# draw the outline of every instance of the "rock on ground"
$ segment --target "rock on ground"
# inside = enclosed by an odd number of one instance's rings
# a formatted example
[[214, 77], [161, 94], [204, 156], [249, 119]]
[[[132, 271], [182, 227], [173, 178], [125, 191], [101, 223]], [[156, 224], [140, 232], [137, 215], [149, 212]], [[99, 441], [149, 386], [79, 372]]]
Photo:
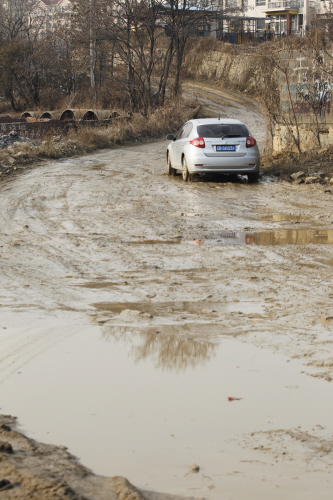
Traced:
[[20, 137], [16, 131], [12, 131], [7, 135], [3, 135], [0, 139], [0, 149], [4, 149], [9, 147], [15, 144], [16, 143], [20, 143], [29, 142], [29, 138]]

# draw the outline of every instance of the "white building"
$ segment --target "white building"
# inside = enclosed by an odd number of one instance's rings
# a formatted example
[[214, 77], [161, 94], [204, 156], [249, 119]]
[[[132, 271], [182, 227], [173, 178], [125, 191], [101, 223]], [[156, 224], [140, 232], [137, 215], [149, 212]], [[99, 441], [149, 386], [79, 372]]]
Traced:
[[70, 21], [72, 10], [72, 3], [68, 0], [38, 0], [33, 5], [30, 13], [32, 26], [40, 27], [41, 32], [51, 31], [61, 27], [67, 27], [70, 25]]
[[311, 22], [316, 12], [316, 2], [312, 0], [249, 0], [252, 4], [251, 9], [255, 16], [265, 17], [265, 26], [266, 30], [271, 30], [278, 34], [297, 34], [301, 35], [311, 26]]
[[291, 34], [303, 35], [307, 29], [309, 29], [316, 14], [323, 13], [325, 9], [322, 7], [327, 2], [319, 0], [248, 0], [248, 7], [244, 16], [250, 16], [264, 19], [265, 23], [258, 21], [257, 29], [263, 29], [270, 30], [276, 34], [284, 35]]
[[[240, 12], [228, 15], [224, 15], [225, 18], [231, 17], [230, 24], [236, 27], [237, 23], [237, 17], [242, 20], [245, 31], [251, 25], [251, 31], [267, 33], [273, 33], [276, 35], [287, 35], [291, 34], [302, 35], [310, 28], [315, 15], [319, 14], [323, 15], [328, 11], [327, 4], [333, 0], [230, 0], [213, 0], [213, 6], [217, 9], [223, 7], [224, 14], [227, 14], [229, 9], [238, 8]], [[245, 22], [246, 18], [252, 21], [248, 23]], [[226, 26], [224, 22], [223, 28]]]

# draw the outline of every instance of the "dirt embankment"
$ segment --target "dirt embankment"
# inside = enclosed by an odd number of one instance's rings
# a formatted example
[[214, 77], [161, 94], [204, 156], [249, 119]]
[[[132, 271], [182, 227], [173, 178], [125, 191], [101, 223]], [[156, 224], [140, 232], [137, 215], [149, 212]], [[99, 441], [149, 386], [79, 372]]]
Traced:
[[272, 156], [267, 156], [262, 159], [262, 171], [264, 175], [273, 176], [276, 181], [284, 181], [292, 183], [295, 185], [304, 183], [309, 184], [318, 183], [328, 187], [333, 185], [333, 147], [317, 149], [300, 154], [292, 153], [283, 153]]
[[66, 446], [55, 446], [36, 442], [15, 429], [16, 418], [6, 415], [0, 415], [0, 495], [2, 499], [21, 500], [25, 499], [36, 500], [135, 500], [178, 500], [173, 496], [141, 491], [136, 488], [125, 478], [118, 476], [110, 478], [95, 475], [88, 469], [83, 466], [68, 452]]
[[185, 59], [184, 71], [188, 79], [201, 80], [211, 83], [215, 83], [222, 87], [230, 89], [239, 90], [246, 94], [255, 94], [259, 86], [262, 85], [264, 77], [264, 62], [262, 58], [258, 57], [257, 52], [255, 47], [234, 45], [221, 42], [210, 38], [206, 39], [194, 40], [188, 48]]

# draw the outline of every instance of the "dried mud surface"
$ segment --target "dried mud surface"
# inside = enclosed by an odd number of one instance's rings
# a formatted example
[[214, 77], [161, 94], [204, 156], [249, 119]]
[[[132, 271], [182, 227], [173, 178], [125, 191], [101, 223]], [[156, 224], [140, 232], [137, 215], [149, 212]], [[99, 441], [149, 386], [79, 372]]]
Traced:
[[[195, 357], [209, 361], [215, 345], [226, 336], [233, 336], [238, 342], [283, 355], [290, 364], [301, 363], [301, 371], [327, 385], [333, 378], [333, 314], [332, 310], [333, 230], [333, 209], [331, 197], [320, 184], [296, 186], [263, 181], [251, 186], [245, 179], [207, 176], [186, 184], [179, 177], [166, 176], [166, 141], [100, 152], [83, 157], [48, 162], [36, 169], [2, 183], [0, 203], [1, 300], [0, 323], [3, 352], [0, 367], [1, 384], [35, 357], [51, 349], [55, 341], [79, 332], [83, 323], [98, 325], [105, 337], [122, 334], [130, 327], [145, 339], [140, 354], [140, 358], [154, 356], [158, 365], [178, 370]], [[0, 420], [0, 494], [5, 499], [130, 499], [155, 498], [160, 500], [174, 497], [135, 489], [122, 478], [110, 479], [93, 475], [62, 448], [37, 443], [17, 432], [13, 418], [4, 416]], [[256, 481], [276, 481], [294, 464], [297, 474], [290, 481], [290, 498], [298, 498], [302, 489], [295, 490], [295, 480], [301, 479], [308, 491], [319, 491], [317, 498], [331, 498], [332, 438], [319, 427], [306, 430], [290, 427], [250, 433], [235, 438], [245, 450], [256, 453], [250, 457], [249, 487], [238, 498], [267, 498], [256, 493]], [[266, 141], [255, 106], [247, 109], [247, 123], [262, 142]], [[262, 235], [259, 244], [228, 244], [239, 234]], [[313, 244], [313, 231], [327, 244]], [[227, 480], [240, 482], [236, 470]], [[235, 106], [235, 115], [240, 118], [242, 110]], [[269, 498], [281, 498], [275, 489]]]

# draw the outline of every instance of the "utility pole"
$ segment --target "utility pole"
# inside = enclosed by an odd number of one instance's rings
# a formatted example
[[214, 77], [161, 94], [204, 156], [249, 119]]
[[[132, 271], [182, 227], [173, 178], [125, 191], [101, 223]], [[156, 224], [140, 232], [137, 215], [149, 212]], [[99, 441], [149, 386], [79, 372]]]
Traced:
[[90, 27], [90, 83], [92, 88], [96, 87], [95, 86], [95, 76], [94, 72], [95, 64], [95, 41], [92, 37], [92, 30]]
[[95, 66], [95, 44], [96, 42], [93, 35], [94, 35], [93, 31], [92, 20], [92, 2], [95, 0], [89, 0], [90, 10], [89, 14], [90, 18], [89, 27], [89, 41], [90, 63], [90, 80], [91, 88], [95, 88], [95, 76], [94, 72]]

